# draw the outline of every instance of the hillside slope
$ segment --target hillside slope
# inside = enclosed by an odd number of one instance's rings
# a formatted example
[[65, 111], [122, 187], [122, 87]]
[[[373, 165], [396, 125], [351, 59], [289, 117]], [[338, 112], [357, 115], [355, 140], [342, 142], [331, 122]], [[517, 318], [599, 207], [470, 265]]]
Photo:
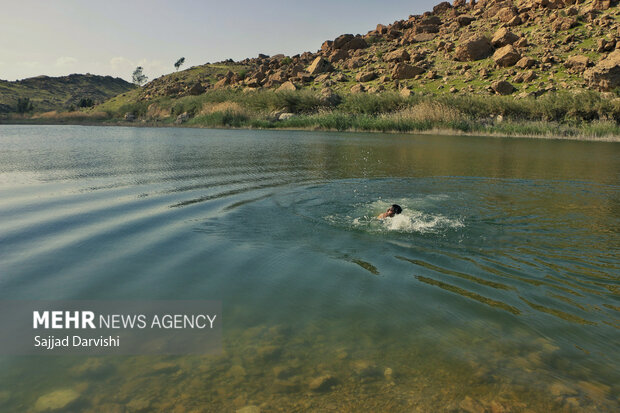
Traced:
[[460, 94], [477, 93], [521, 96], [537, 96], [553, 90], [583, 90], [612, 91], [620, 87], [620, 52], [615, 52], [620, 46], [620, 11], [615, 0], [489, 0], [473, 1], [455, 0], [453, 4], [445, 2], [438, 5], [431, 11], [386, 25], [381, 24], [365, 35], [344, 35], [324, 43], [320, 50], [290, 57], [282, 55], [258, 57], [237, 62], [221, 62], [216, 65], [204, 65], [162, 77], [149, 83], [137, 95], [139, 100], [151, 100], [162, 96], [174, 98], [200, 94], [207, 90], [222, 88], [272, 89], [329, 88], [340, 93], [394, 90], [427, 94], [455, 93]]
[[12, 82], [0, 80], [0, 113], [14, 112], [19, 98], [28, 98], [32, 102], [34, 111], [38, 112], [54, 110], [66, 110], [72, 107], [77, 107], [82, 99], [91, 99], [95, 105], [114, 96], [129, 91], [135, 86], [120, 78], [115, 78], [107, 76], [73, 74], [63, 77], [56, 77], [40, 76]]

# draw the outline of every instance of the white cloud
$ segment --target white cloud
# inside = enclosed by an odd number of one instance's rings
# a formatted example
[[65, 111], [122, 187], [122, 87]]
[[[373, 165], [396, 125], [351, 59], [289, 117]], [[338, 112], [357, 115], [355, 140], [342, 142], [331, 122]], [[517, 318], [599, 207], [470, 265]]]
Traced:
[[56, 59], [55, 65], [58, 67], [72, 66], [76, 64], [78, 60], [76, 58], [67, 56], [63, 56]]
[[109, 64], [113, 70], [125, 69], [132, 66], [133, 62], [126, 58], [121, 56], [117, 56], [119, 57], [114, 57], [110, 60]]

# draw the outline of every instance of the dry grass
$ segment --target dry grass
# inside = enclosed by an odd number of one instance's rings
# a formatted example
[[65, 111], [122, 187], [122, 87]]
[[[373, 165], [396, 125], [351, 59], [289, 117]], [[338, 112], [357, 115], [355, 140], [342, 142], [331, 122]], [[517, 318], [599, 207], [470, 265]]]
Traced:
[[163, 119], [167, 118], [171, 116], [171, 110], [168, 108], [164, 108], [160, 106], [156, 103], [152, 103], [154, 104], [149, 105], [147, 109], [146, 115], [147, 119], [153, 120], [154, 119]]
[[92, 121], [100, 120], [104, 120], [108, 118], [107, 113], [103, 112], [91, 112], [75, 111], [67, 112], [50, 111], [42, 113], [34, 114], [31, 119], [52, 120], [94, 120]]
[[249, 111], [236, 102], [227, 101], [225, 102], [219, 102], [221, 103], [211, 102], [205, 103], [202, 107], [199, 113], [201, 115], [209, 115], [215, 113], [228, 113], [236, 115], [250, 116]]
[[451, 122], [464, 119], [466, 117], [458, 110], [438, 102], [425, 101], [412, 106], [392, 113], [382, 114], [383, 118], [395, 121], [431, 122], [437, 123], [440, 122]]

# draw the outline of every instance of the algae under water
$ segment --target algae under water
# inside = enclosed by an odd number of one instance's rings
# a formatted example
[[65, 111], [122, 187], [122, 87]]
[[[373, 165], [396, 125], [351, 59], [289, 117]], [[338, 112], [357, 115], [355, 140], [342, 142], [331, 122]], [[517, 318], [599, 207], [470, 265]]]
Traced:
[[[223, 301], [224, 352], [207, 356], [0, 357], [1, 376], [0, 411], [42, 411], [53, 408], [96, 412], [107, 411], [224, 412], [254, 405], [267, 411], [617, 411], [619, 407], [619, 196], [620, 147], [615, 143], [490, 138], [275, 131], [249, 131], [59, 126], [0, 126], [0, 299], [210, 299]], [[392, 203], [400, 203], [403, 214], [380, 222], [374, 217]]]

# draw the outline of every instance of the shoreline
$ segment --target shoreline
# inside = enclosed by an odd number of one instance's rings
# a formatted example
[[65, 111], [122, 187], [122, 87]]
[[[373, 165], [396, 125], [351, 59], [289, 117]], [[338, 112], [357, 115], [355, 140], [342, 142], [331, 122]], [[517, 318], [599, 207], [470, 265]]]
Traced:
[[258, 130], [328, 132], [349, 133], [397, 134], [408, 135], [441, 135], [471, 137], [533, 139], [554, 140], [586, 142], [597, 142], [616, 143], [620, 142], [620, 135], [595, 136], [589, 135], [530, 134], [510, 134], [497, 131], [473, 131], [469, 132], [451, 128], [433, 127], [423, 130], [401, 131], [395, 130], [361, 129], [355, 128], [340, 130], [335, 128], [313, 127], [276, 127], [230, 126], [217, 126], [187, 123], [176, 124], [176, 123], [145, 121], [105, 121], [101, 122], [75, 121], [60, 121], [22, 120], [1, 119], [0, 125], [61, 126], [85, 126], [151, 128], [178, 128], [240, 130]]

